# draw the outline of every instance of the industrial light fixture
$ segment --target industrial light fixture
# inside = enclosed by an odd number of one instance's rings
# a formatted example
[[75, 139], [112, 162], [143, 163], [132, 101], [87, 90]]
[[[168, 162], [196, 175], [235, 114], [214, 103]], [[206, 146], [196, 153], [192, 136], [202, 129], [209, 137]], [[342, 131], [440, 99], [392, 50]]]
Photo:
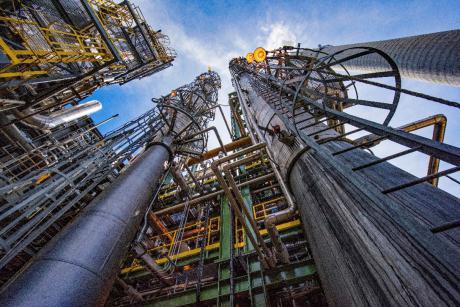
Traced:
[[255, 49], [253, 53], [253, 59], [257, 62], [259, 63], [265, 60], [267, 54], [265, 49], [261, 47], [259, 47]]
[[252, 53], [247, 53], [246, 57], [246, 61], [249, 63], [252, 63], [254, 60], [254, 54]]

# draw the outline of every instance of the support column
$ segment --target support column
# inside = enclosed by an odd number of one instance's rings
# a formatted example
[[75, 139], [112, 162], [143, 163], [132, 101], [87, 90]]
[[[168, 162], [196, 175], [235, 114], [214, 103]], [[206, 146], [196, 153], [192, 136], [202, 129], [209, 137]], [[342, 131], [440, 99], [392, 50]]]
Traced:
[[70, 226], [65, 229], [41, 252], [27, 269], [11, 283], [0, 296], [0, 306], [103, 306], [119, 271], [120, 265], [137, 231], [161, 178], [164, 173], [164, 162], [171, 158], [171, 139], [167, 138], [161, 143], [154, 144], [122, 175], [106, 190], [102, 193], [89, 205], [83, 211]]

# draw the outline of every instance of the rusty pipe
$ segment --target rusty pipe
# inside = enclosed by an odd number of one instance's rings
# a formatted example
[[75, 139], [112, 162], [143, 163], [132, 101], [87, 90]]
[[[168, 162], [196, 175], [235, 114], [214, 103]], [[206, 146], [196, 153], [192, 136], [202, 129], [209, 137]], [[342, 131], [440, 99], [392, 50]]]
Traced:
[[[398, 128], [408, 132], [410, 132], [433, 125], [433, 131], [432, 140], [442, 143], [444, 140], [447, 122], [447, 118], [442, 114], [437, 114], [418, 121], [400, 127]], [[434, 174], [438, 172], [440, 164], [440, 159], [430, 156], [428, 165], [427, 176]], [[438, 187], [439, 177], [428, 180], [432, 185]]]
[[[186, 165], [189, 166], [193, 165], [203, 160], [206, 160], [217, 156], [221, 150], [221, 148], [215, 148], [203, 153], [199, 158], [192, 157], [187, 160]], [[228, 152], [244, 146], [249, 145], [253, 142], [252, 141], [250, 137], [244, 137], [230, 143], [224, 145], [225, 150]]]
[[165, 235], [171, 242], [173, 241], [173, 237], [172, 236], [168, 231], [168, 230], [161, 221], [156, 214], [151, 211], [148, 212], [148, 217], [151, 227], [161, 234]]

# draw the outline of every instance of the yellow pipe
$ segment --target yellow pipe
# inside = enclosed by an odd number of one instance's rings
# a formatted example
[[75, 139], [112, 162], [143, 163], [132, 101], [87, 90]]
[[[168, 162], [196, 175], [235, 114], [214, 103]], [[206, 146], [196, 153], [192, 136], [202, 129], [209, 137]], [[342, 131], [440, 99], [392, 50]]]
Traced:
[[[196, 248], [188, 251], [185, 251], [169, 257], [172, 260], [181, 259], [196, 255], [200, 253], [200, 248]], [[297, 219], [292, 221], [275, 226], [280, 231], [290, 229], [301, 225], [300, 219]], [[129, 267], [121, 269], [121, 273], [124, 274], [129, 273], [137, 271], [144, 269], [141, 264], [135, 263]], [[214, 250], [220, 247], [220, 241], [212, 244], [205, 246], [205, 250], [208, 251]], [[155, 262], [160, 265], [170, 261], [165, 257], [155, 260]], [[244, 242], [235, 243], [235, 247], [239, 248], [245, 245]], [[267, 235], [267, 229], [263, 229], [259, 232], [263, 235]]]
[[[195, 164], [201, 161], [207, 160], [211, 158], [216, 157], [222, 150], [221, 146], [217, 148], [215, 148], [203, 153], [199, 158], [193, 157], [188, 159], [186, 163], [187, 167]], [[252, 141], [251, 141], [250, 137], [244, 137], [232, 142], [224, 145], [224, 149], [228, 152], [244, 146], [251, 145]]]
[[[406, 132], [411, 132], [430, 126], [434, 125], [432, 140], [442, 143], [444, 139], [446, 129], [447, 119], [443, 114], [437, 114], [424, 119], [423, 119], [401, 126], [397, 128]], [[430, 155], [430, 157], [428, 165], [427, 176], [438, 172], [439, 168], [440, 160]], [[378, 138], [378, 136], [374, 134], [370, 134], [359, 138], [353, 141], [356, 145], [366, 142], [371, 141]], [[428, 181], [434, 186], [438, 185], [439, 178], [434, 178]], [[377, 145], [382, 141], [376, 140], [371, 144], [366, 147], [372, 147]]]
[[[411, 123], [404, 125], [398, 128], [407, 132], [411, 132], [420, 129], [433, 125], [434, 126], [433, 131], [432, 140], [442, 143], [444, 140], [447, 122], [447, 118], [442, 114], [437, 114], [427, 118]], [[440, 163], [440, 159], [430, 156], [428, 165], [427, 176], [438, 172]], [[434, 186], [438, 186], [439, 178], [432, 178], [429, 182]]]

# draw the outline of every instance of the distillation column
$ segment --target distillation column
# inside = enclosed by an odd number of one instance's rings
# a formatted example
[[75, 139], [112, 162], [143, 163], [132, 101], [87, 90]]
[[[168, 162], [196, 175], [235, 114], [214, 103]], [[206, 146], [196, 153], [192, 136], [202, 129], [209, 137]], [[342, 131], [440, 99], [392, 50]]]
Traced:
[[[402, 76], [405, 77], [430, 82], [446, 84], [454, 86], [460, 86], [460, 64], [458, 60], [460, 57], [460, 30], [447, 31], [380, 41], [367, 42], [355, 44], [350, 44], [338, 46], [324, 46], [319, 49], [329, 54], [333, 54], [354, 47], [361, 47], [363, 46], [376, 48], [391, 56], [398, 66]], [[375, 72], [381, 69], [385, 62], [374, 56], [366, 56], [347, 62], [346, 68], [370, 72]], [[350, 53], [344, 52], [337, 55], [338, 60], [345, 57]], [[309, 50], [306, 54], [312, 54]]]
[[[361, 144], [347, 138], [353, 133], [366, 131], [372, 135], [368, 145], [383, 139], [387, 139], [410, 148], [398, 155], [418, 151], [455, 165], [450, 171], [457, 171], [460, 164], [460, 149], [388, 127], [387, 123], [394, 113], [399, 97], [400, 80], [396, 65], [385, 53], [370, 48], [353, 51], [356, 57], [371, 55], [386, 61], [385, 68], [378, 72], [394, 79], [395, 84], [392, 103], [374, 102], [366, 97], [352, 98], [347, 91], [346, 80], [352, 86], [360, 80], [366, 81], [364, 75], [339, 75], [334, 70], [333, 58], [306, 58], [302, 55], [312, 51], [295, 49], [280, 49], [269, 53], [265, 59], [261, 50], [258, 63], [254, 63], [253, 58], [231, 60], [230, 64], [234, 85], [254, 138], [266, 143], [295, 197], [328, 302], [332, 306], [397, 306], [418, 305], [427, 306], [456, 305], [460, 300], [458, 288], [460, 273], [457, 265], [460, 259], [459, 229], [444, 227], [448, 232], [436, 233], [435, 226], [460, 219], [459, 199], [422, 181], [394, 166], [365, 152]], [[390, 112], [383, 125], [346, 113], [346, 109], [356, 105], [381, 108], [381, 112]], [[344, 123], [358, 129], [345, 132]], [[345, 60], [337, 65], [348, 65]]]
[[[176, 145], [180, 140], [206, 128], [210, 118], [215, 114], [207, 108], [217, 102], [217, 90], [220, 86], [219, 76], [213, 72], [208, 72], [199, 76], [193, 83], [186, 85], [157, 101], [158, 116], [150, 124], [155, 127], [160, 123], [161, 128], [157, 131], [156, 135], [145, 144], [146, 150], [112, 185], [87, 206], [71, 225], [65, 229], [35, 258], [30, 266], [10, 284], [1, 295], [0, 305], [5, 306], [103, 306], [119, 270], [122, 261], [136, 234], [165, 171], [166, 162], [172, 160], [176, 152], [186, 149]], [[202, 140], [188, 144], [189, 148], [204, 150], [206, 142]]]

